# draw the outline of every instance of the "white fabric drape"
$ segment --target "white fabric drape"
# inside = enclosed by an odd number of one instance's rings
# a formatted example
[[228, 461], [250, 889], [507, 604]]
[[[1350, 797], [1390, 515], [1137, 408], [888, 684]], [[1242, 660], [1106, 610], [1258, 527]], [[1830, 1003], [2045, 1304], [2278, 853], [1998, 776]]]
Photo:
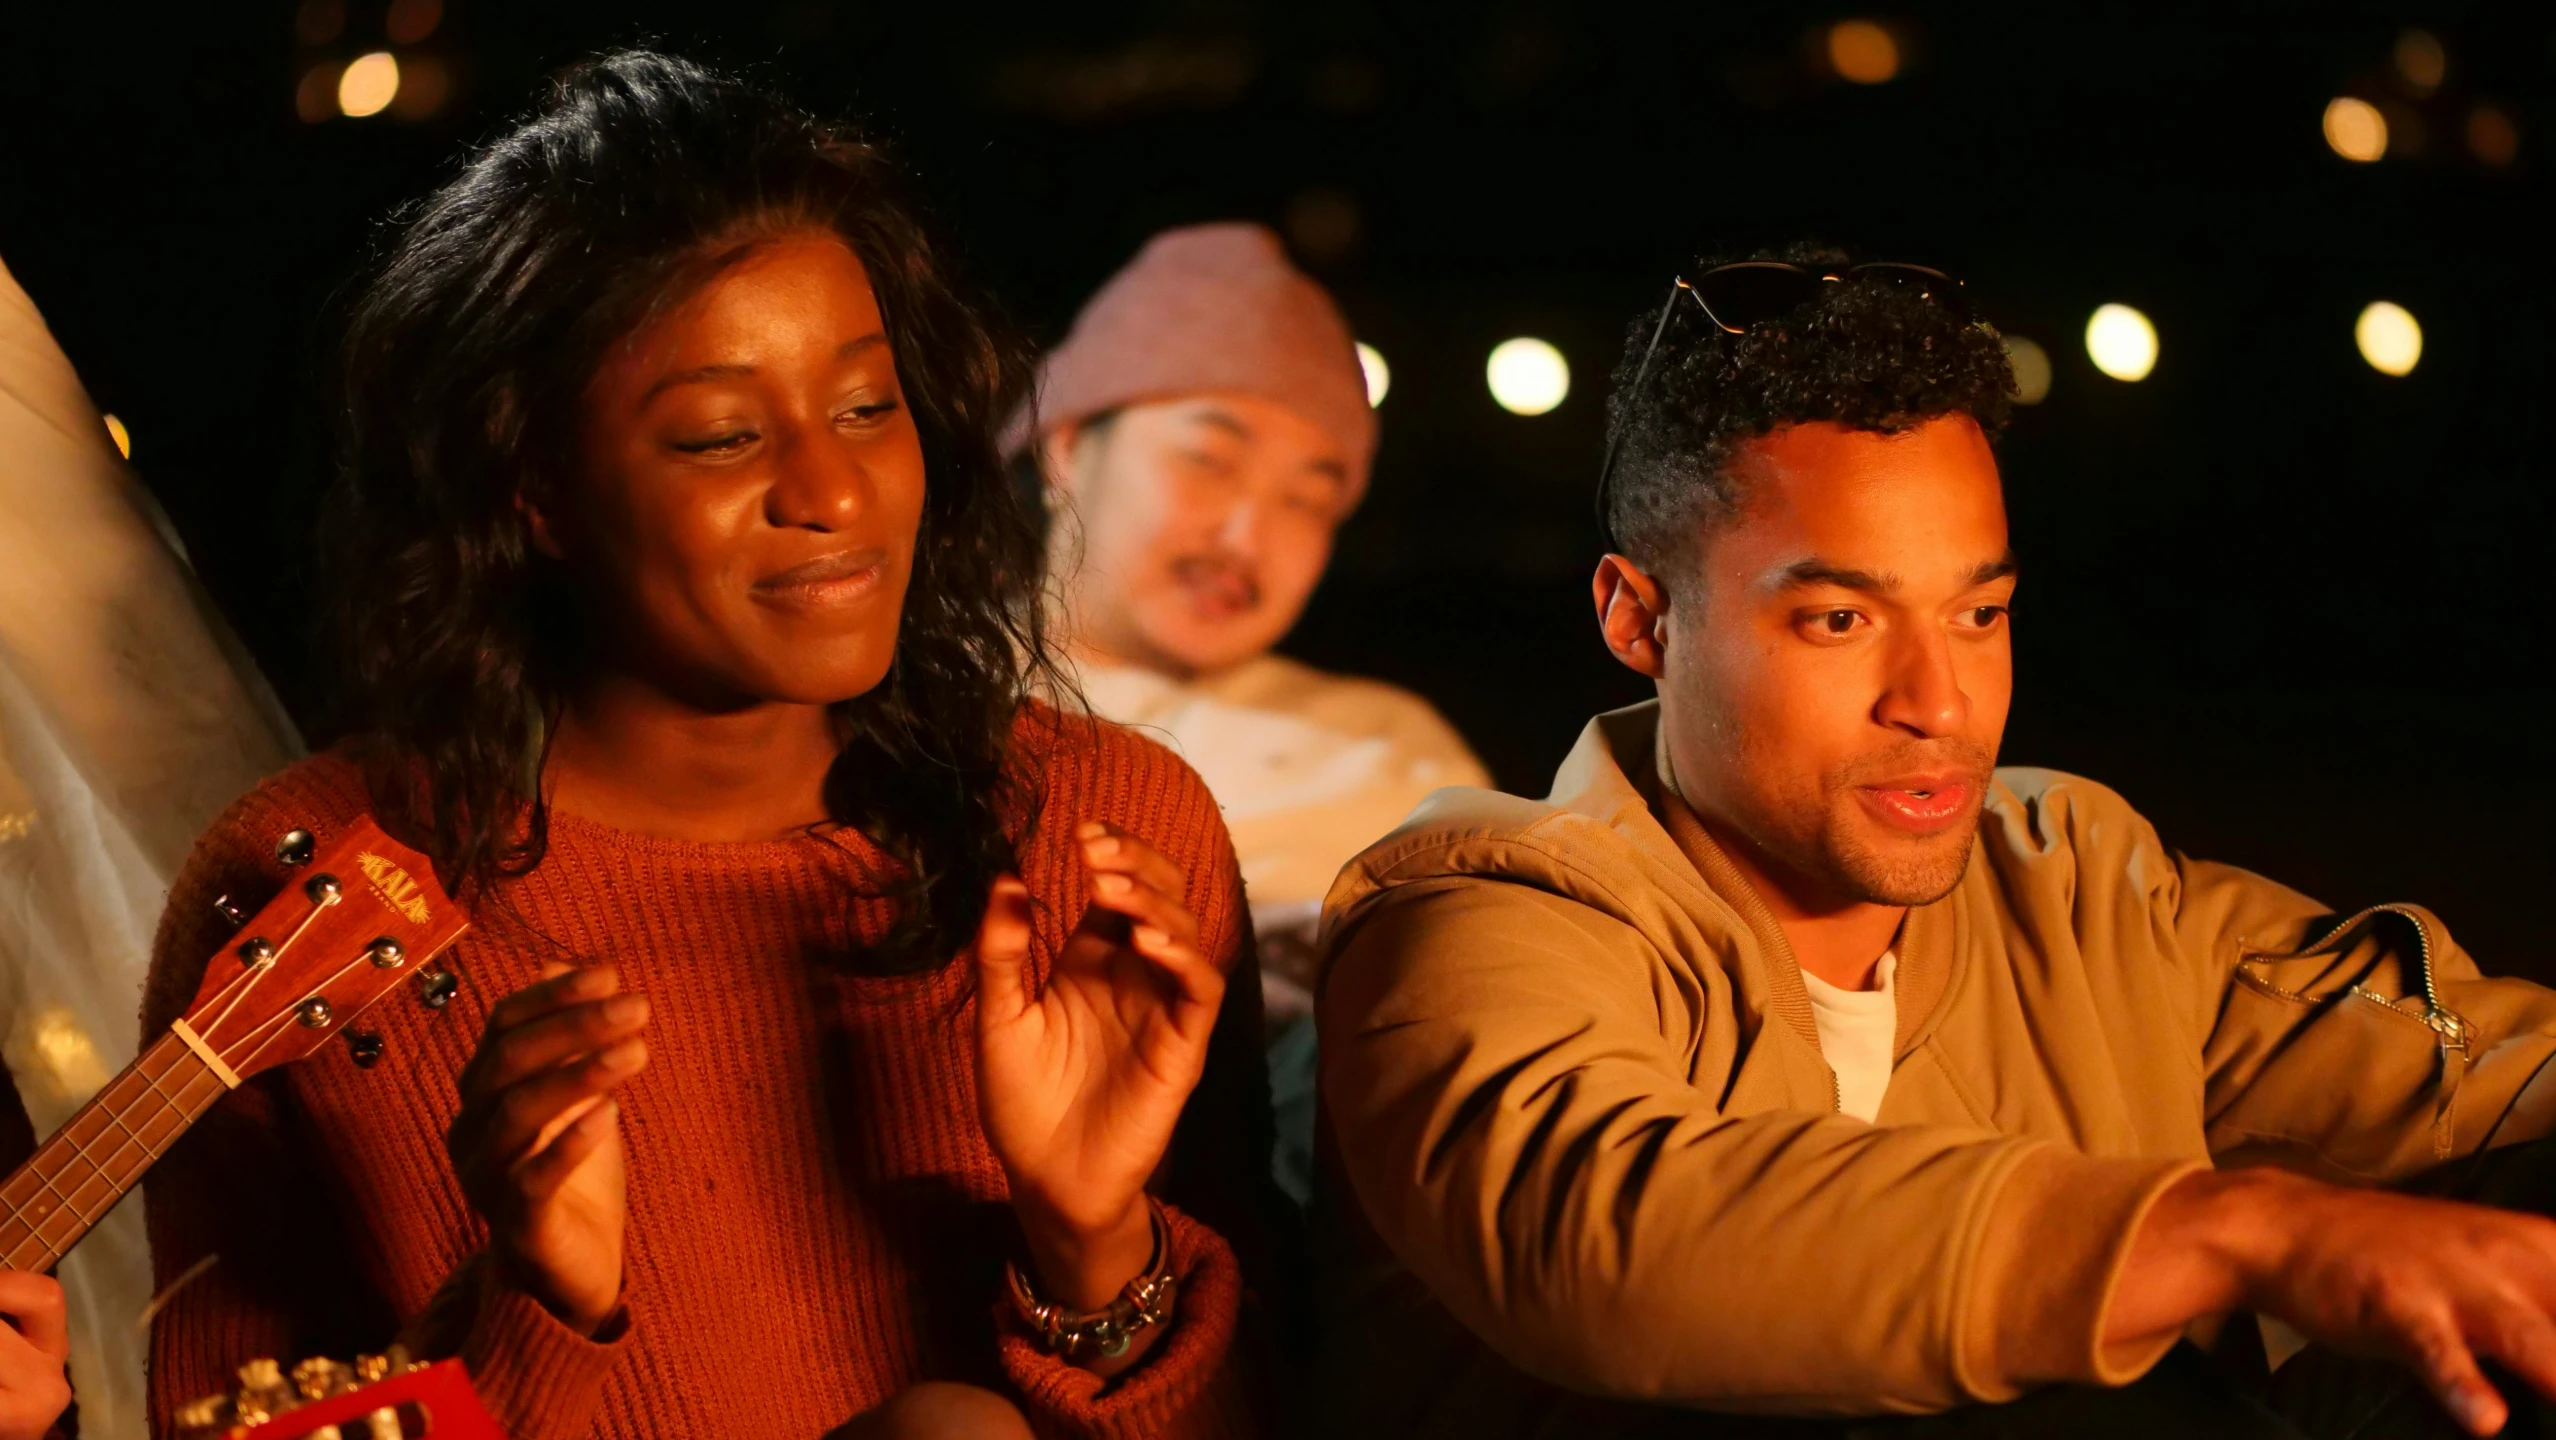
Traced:
[[[29, 298], [0, 264], [0, 1047], [41, 1136], [57, 1128], [136, 1052], [138, 1006], [154, 930], [171, 879], [198, 834], [228, 803], [299, 752], [294, 730], [200, 588], [153, 502], [123, 464], [87, 394]], [[95, 1440], [143, 1440], [147, 1430], [141, 1378], [147, 1338], [138, 1323], [151, 1289], [140, 1203], [125, 1203], [63, 1261], [83, 1435]]]

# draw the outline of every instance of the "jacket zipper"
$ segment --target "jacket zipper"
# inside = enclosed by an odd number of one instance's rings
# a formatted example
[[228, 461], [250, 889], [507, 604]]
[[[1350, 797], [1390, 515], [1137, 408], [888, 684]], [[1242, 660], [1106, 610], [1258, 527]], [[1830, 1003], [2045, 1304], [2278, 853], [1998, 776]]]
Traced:
[[2414, 924], [2417, 934], [2421, 982], [2426, 1005], [2423, 1020], [2436, 1034], [2444, 1066], [2448, 1051], [2456, 1047], [2469, 1061], [2473, 1061], [2468, 1022], [2440, 1002], [2434, 974], [2434, 965], [2428, 926], [2417, 916], [2396, 906], [2373, 907], [2401, 915]]
[[[2442, 1063], [2446, 1065], [2448, 1051], [2455, 1049], [2472, 1060], [2470, 1023], [2440, 1002], [2428, 927], [2410, 910], [2398, 905], [2377, 905], [2360, 912], [2332, 930], [2328, 939], [2346, 936], [2380, 913], [2395, 914], [2413, 923], [2417, 937], [2421, 991], [2426, 1009], [2419, 1021], [2434, 1032]], [[2392, 1011], [2396, 1006], [2383, 995], [2356, 983], [2349, 993]], [[2274, 985], [2258, 977], [2257, 983], [2280, 994], [2305, 1002], [2312, 998]], [[2254, 958], [2293, 958], [2318, 952], [2313, 949], [2277, 956], [2259, 956]]]

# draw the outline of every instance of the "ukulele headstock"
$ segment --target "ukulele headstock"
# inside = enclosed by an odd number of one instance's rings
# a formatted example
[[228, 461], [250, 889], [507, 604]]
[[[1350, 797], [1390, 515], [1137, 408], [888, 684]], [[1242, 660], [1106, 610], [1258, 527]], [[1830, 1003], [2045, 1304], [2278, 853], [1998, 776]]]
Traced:
[[[442, 892], [424, 855], [392, 839], [367, 816], [352, 822], [324, 848], [305, 830], [290, 831], [277, 845], [277, 854], [293, 871], [284, 890], [242, 924], [234, 941], [211, 959], [193, 1005], [175, 1030], [230, 1083], [303, 1058], [346, 1030], [349, 1022], [402, 983], [416, 984], [422, 1002], [438, 1007], [450, 997], [454, 977], [431, 962], [468, 927], [460, 907]], [[359, 1063], [367, 1063], [365, 1040], [378, 1055], [378, 1037], [352, 1036]]]

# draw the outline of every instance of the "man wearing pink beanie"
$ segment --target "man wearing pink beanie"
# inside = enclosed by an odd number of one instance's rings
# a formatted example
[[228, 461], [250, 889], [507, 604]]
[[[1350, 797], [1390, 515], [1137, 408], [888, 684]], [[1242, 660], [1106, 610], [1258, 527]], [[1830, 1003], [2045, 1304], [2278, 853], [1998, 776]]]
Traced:
[[[1289, 263], [1275, 234], [1255, 224], [1198, 225], [1159, 234], [1091, 299], [1044, 365], [1035, 417], [1025, 417], [1016, 445], [1036, 448], [1055, 515], [1050, 554], [1085, 702], [1104, 718], [1141, 728], [1185, 756], [1218, 799], [1234, 838], [1262, 945], [1264, 988], [1274, 1026], [1310, 1010], [1302, 964], [1322, 898], [1341, 867], [1440, 786], [1490, 784], [1463, 741], [1424, 700], [1386, 683], [1322, 672], [1272, 652], [1302, 612], [1329, 559], [1334, 534], [1364, 494], [1378, 430], [1350, 330], [1325, 290]], [[1310, 1048], [1309, 1032], [1280, 1038], [1281, 1175], [1288, 1178], [1288, 1047]]]

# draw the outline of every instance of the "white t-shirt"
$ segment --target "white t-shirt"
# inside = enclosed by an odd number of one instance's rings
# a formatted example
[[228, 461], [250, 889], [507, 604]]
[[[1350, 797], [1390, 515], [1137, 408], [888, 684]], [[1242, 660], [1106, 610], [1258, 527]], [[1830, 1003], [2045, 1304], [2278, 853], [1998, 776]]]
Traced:
[[1139, 730], [1176, 751], [1197, 771], [1225, 814], [1253, 906], [1294, 904], [1316, 909], [1341, 867], [1399, 823], [1420, 800], [1441, 786], [1488, 786], [1489, 777], [1452, 728], [1418, 696], [1380, 682], [1319, 671], [1283, 656], [1262, 655], [1218, 674], [1182, 681], [1136, 667], [1086, 664], [1079, 671], [1083, 697], [1096, 715]]
[[1846, 991], [1804, 970], [1801, 975], [1811, 1003], [1823, 1055], [1837, 1078], [1840, 1111], [1871, 1123], [1878, 1113], [1891, 1075], [1896, 1038], [1895, 952], [1885, 952], [1875, 967], [1875, 989]]
[[1272, 964], [1272, 940], [1298, 936], [1297, 950], [1308, 952], [1323, 898], [1340, 869], [1392, 829], [1429, 793], [1446, 785], [1488, 787], [1491, 779], [1451, 726], [1420, 697], [1382, 682], [1324, 672], [1279, 655], [1262, 655], [1219, 673], [1185, 681], [1133, 666], [1085, 663], [1078, 674], [1083, 699], [1095, 714], [1137, 730], [1180, 754], [1199, 773], [1221, 810], [1233, 840], [1264, 962], [1264, 1006], [1273, 1023], [1311, 1011], [1310, 975]]

